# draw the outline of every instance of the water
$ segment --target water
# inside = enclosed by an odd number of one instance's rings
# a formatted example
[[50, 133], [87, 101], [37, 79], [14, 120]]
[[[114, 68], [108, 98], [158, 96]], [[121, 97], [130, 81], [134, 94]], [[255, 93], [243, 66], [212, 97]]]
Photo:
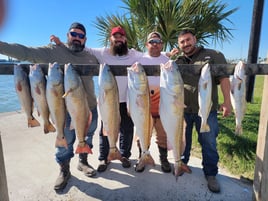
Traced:
[[[15, 90], [14, 79], [14, 75], [0, 75], [0, 113], [6, 112], [10, 112], [14, 111], [21, 110], [21, 106], [16, 92]], [[94, 76], [93, 78], [95, 86], [95, 91], [97, 95], [98, 92], [98, 77]]]

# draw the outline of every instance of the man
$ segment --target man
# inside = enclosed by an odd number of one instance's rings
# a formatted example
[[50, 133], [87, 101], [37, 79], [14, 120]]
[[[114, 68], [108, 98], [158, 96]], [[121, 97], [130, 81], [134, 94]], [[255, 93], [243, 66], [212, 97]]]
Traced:
[[[120, 26], [116, 27], [112, 28], [110, 35], [110, 47], [98, 48], [88, 48], [89, 52], [96, 56], [99, 62], [103, 64], [105, 63], [109, 65], [131, 65], [137, 61], [143, 54], [133, 49], [128, 49], [126, 33], [124, 29]], [[119, 145], [120, 151], [122, 157], [121, 161], [124, 168], [129, 168], [131, 165], [129, 158], [131, 155], [131, 151], [133, 138], [134, 126], [131, 118], [128, 113], [126, 101], [127, 101], [127, 76], [116, 76], [117, 84], [118, 84], [120, 107], [120, 114], [121, 118], [120, 129]], [[108, 137], [103, 135], [102, 128], [100, 131], [100, 139], [99, 141], [100, 145], [99, 149], [100, 153], [99, 157], [100, 163], [97, 169], [100, 172], [104, 172], [107, 168], [108, 163], [107, 159], [109, 151], [109, 146]]]
[[[153, 118], [153, 126], [156, 132], [156, 142], [158, 146], [160, 157], [161, 168], [163, 172], [171, 172], [171, 166], [167, 158], [168, 153], [167, 148], [167, 137], [161, 122], [159, 114], [159, 110], [160, 90], [159, 88], [160, 84], [160, 80], [159, 76], [148, 76], [148, 80], [150, 89], [150, 98], [151, 114]], [[168, 57], [161, 53], [163, 46], [162, 38], [160, 33], [154, 31], [149, 34], [147, 38], [146, 47], [148, 52], [141, 58], [139, 62], [143, 65], [158, 65], [161, 63], [166, 63], [169, 59]], [[145, 167], [141, 167], [139, 170], [137, 165], [134, 171], [140, 172], [144, 171]], [[141, 155], [141, 150], [139, 144], [139, 140], [138, 142], [139, 150]]]
[[[230, 89], [230, 84], [228, 76], [212, 76], [212, 102], [213, 104], [207, 121], [210, 127], [210, 131], [205, 133], [200, 133], [201, 119], [198, 115], [199, 106], [198, 105], [198, 85], [199, 77], [196, 77], [186, 74], [182, 75], [184, 83], [185, 97], [184, 101], [186, 106], [184, 113], [184, 116], [186, 124], [185, 134], [186, 138], [186, 144], [183, 161], [186, 165], [189, 160], [192, 141], [192, 131], [194, 123], [198, 136], [198, 140], [202, 148], [202, 162], [204, 174], [208, 182], [208, 186], [209, 190], [216, 193], [220, 192], [220, 187], [216, 177], [218, 170], [219, 155], [216, 146], [216, 140], [219, 128], [217, 119], [218, 95], [217, 84], [220, 84], [224, 99], [224, 101], [220, 108], [223, 112], [224, 117], [228, 116], [231, 112]], [[219, 52], [201, 47], [196, 47], [197, 39], [191, 30], [183, 30], [178, 37], [178, 45], [181, 50], [172, 50], [172, 56], [180, 51], [183, 53], [176, 60], [176, 64], [197, 64], [202, 65], [207, 62], [211, 64], [225, 64], [226, 60], [223, 54]]]
[[[96, 58], [87, 51], [84, 50], [85, 44], [87, 39], [86, 36], [86, 28], [80, 23], [76, 22], [71, 25], [67, 34], [67, 44], [55, 45], [51, 45], [40, 47], [28, 47], [18, 44], [10, 44], [0, 41], [0, 53], [16, 58], [22, 61], [29, 61], [35, 63], [48, 63], [57, 62], [63, 64], [69, 63], [80, 64], [97, 64], [98, 62]], [[54, 188], [56, 190], [61, 190], [65, 187], [70, 176], [70, 160], [74, 155], [73, 150], [73, 146], [76, 136], [74, 130], [70, 130], [70, 123], [71, 119], [69, 114], [67, 114], [66, 121], [66, 127], [64, 131], [68, 145], [67, 149], [63, 147], [58, 147], [56, 151], [56, 160], [60, 167], [60, 174], [56, 181]], [[94, 89], [94, 83], [91, 76], [81, 76], [87, 94], [87, 98], [92, 115], [92, 121], [89, 129], [87, 133], [87, 137], [86, 141], [90, 148], [93, 148], [92, 139], [97, 126], [98, 117], [97, 108], [97, 104]], [[86, 152], [79, 155], [78, 170], [82, 171], [87, 176], [91, 177], [96, 175], [96, 171], [89, 165], [87, 159], [88, 155]]]

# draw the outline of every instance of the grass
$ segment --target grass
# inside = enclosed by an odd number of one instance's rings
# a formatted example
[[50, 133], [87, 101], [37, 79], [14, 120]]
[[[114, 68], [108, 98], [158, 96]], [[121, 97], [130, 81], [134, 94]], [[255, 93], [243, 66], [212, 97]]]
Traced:
[[[246, 178], [253, 181], [254, 175], [255, 161], [256, 153], [256, 149], [258, 133], [259, 120], [261, 104], [264, 76], [257, 75], [255, 80], [254, 95], [253, 103], [247, 103], [247, 108], [246, 113], [244, 119], [242, 123], [243, 129], [243, 134], [239, 136], [234, 134], [235, 126], [235, 119], [234, 115], [227, 118], [223, 118], [221, 113], [218, 115], [220, 131], [219, 135], [217, 139], [217, 146], [220, 158], [219, 166], [224, 168], [234, 175]], [[197, 140], [197, 134], [193, 132], [193, 147], [192, 151], [193, 155], [201, 158], [201, 149], [199, 144]], [[219, 103], [223, 102], [223, 98], [219, 89]]]

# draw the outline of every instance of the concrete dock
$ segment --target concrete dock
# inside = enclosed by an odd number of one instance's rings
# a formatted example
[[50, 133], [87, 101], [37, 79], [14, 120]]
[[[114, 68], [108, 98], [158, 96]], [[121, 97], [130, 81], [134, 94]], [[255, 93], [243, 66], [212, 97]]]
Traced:
[[[157, 147], [153, 135], [150, 151], [156, 163], [156, 166], [147, 166], [144, 172], [138, 173], [134, 171], [134, 165], [138, 156], [138, 151], [135, 144], [133, 144], [131, 157], [132, 167], [127, 169], [122, 167], [120, 161], [112, 161], [107, 170], [103, 173], [97, 173], [96, 177], [92, 178], [87, 177], [77, 170], [78, 156], [76, 155], [71, 162], [71, 177], [65, 189], [59, 193], [53, 190], [54, 183], [59, 173], [59, 168], [54, 158], [55, 148], [54, 144], [56, 135], [55, 133], [43, 134], [42, 127], [27, 128], [26, 115], [21, 111], [7, 113], [0, 113], [0, 128], [8, 187], [9, 201], [88, 201], [103, 200], [112, 201], [116, 200], [129, 201], [142, 201], [146, 200], [173, 201], [252, 201], [252, 185], [243, 182], [220, 167], [217, 177], [221, 187], [221, 192], [217, 194], [210, 192], [207, 187], [207, 183], [202, 171], [201, 160], [192, 156], [189, 165], [192, 170], [192, 174], [185, 174], [176, 181], [173, 173], [162, 173], [160, 166]], [[93, 139], [94, 146], [93, 149], [93, 155], [89, 155], [89, 163], [96, 169], [98, 165], [99, 143], [98, 135], [99, 131], [99, 126]], [[174, 164], [172, 151], [169, 151], [168, 156], [170, 163]], [[42, 121], [38, 116], [38, 120], [42, 123]]]

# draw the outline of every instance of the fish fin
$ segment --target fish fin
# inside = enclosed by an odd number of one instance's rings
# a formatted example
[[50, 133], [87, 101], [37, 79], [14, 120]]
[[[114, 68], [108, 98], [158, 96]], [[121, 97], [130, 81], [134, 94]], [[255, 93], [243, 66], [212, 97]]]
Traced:
[[67, 141], [65, 137], [60, 138], [58, 137], [56, 138], [55, 147], [65, 147], [67, 150], [68, 146]]
[[22, 87], [21, 82], [18, 82], [16, 86], [17, 91], [22, 91]]
[[39, 120], [38, 122], [33, 116], [32, 118], [28, 119], [28, 127], [35, 127], [40, 126]]
[[85, 141], [83, 142], [79, 142], [78, 146], [77, 147], [75, 152], [76, 154], [85, 153], [92, 154], [92, 150], [91, 149], [88, 145], [88, 144], [85, 143]]
[[107, 130], [103, 128], [103, 130], [102, 131], [104, 136], [108, 136], [108, 131]]
[[108, 161], [117, 160], [121, 160], [122, 157], [120, 152], [119, 151], [117, 147], [113, 147], [109, 149], [109, 153], [107, 159]]
[[71, 120], [69, 128], [69, 130], [73, 130], [74, 129], [74, 125], [72, 124], [74, 124], [72, 120]]
[[38, 85], [35, 89], [36, 92], [39, 96], [41, 93], [41, 91]]
[[71, 89], [69, 90], [63, 94], [62, 98], [65, 98], [72, 90]]
[[208, 124], [207, 123], [203, 123], [201, 124], [200, 133], [210, 132], [210, 128]]
[[203, 85], [203, 88], [206, 89], [207, 89], [207, 87], [208, 83], [206, 81]]

